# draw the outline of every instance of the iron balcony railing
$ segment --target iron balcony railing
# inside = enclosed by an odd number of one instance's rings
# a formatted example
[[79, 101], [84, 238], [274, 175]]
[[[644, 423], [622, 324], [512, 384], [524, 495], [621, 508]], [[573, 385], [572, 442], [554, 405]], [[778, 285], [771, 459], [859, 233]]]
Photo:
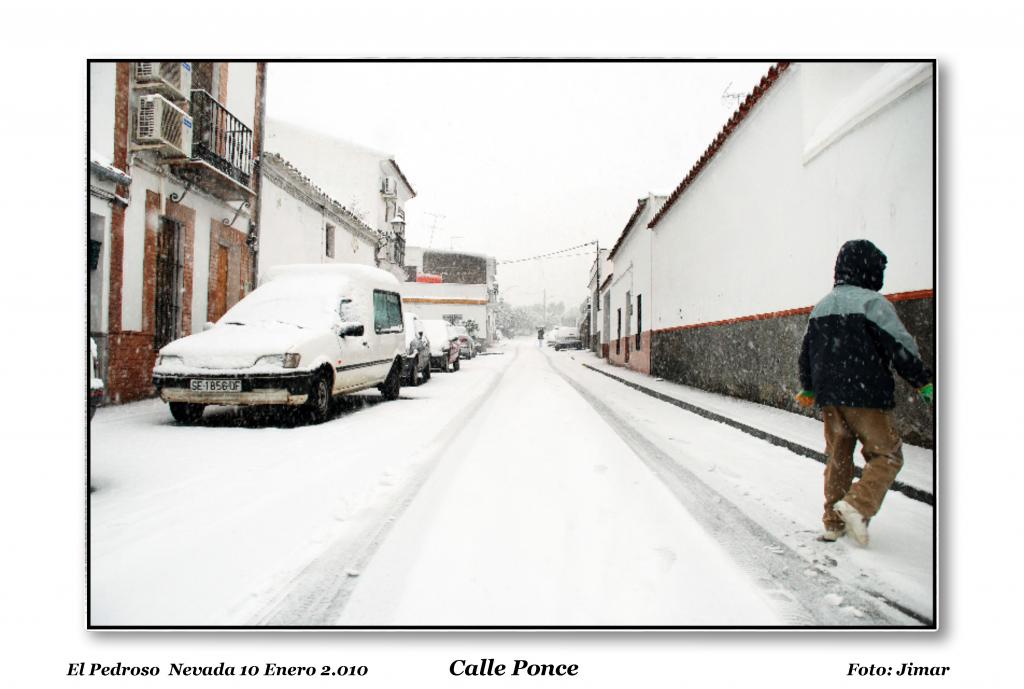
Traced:
[[204, 160], [243, 185], [249, 188], [253, 169], [253, 134], [251, 129], [247, 127], [205, 90], [191, 90], [191, 116], [193, 120], [193, 138], [192, 157]]

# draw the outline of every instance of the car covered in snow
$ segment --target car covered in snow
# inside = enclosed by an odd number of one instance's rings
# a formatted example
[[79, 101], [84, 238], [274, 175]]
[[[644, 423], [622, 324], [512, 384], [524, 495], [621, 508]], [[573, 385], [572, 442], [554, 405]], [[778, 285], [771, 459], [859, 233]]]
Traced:
[[403, 362], [403, 374], [402, 379], [404, 385], [415, 386], [430, 379], [431, 372], [430, 357], [430, 343], [424, 331], [422, 322], [416, 314], [405, 312], [404, 317], [406, 350]]
[[451, 326], [458, 336], [460, 357], [461, 359], [471, 359], [475, 357], [477, 353], [477, 346], [475, 340], [469, 334], [464, 326]]
[[422, 321], [425, 333], [430, 343], [430, 359], [432, 367], [443, 372], [460, 370], [460, 349], [458, 339], [458, 334], [448, 322], [443, 320], [427, 319]]
[[578, 328], [564, 326], [557, 329], [555, 334], [552, 339], [553, 343], [552, 345], [556, 351], [567, 349], [582, 349], [582, 341], [579, 334]]
[[403, 361], [406, 350], [401, 300], [397, 278], [385, 271], [368, 266], [340, 264], [280, 265], [267, 270], [259, 287], [230, 308], [211, 328], [171, 342], [160, 350], [153, 374], [153, 384], [178, 422], [197, 423], [207, 405], [282, 405], [305, 406], [317, 422], [328, 419], [332, 397], [376, 387], [387, 400], [399, 396]]

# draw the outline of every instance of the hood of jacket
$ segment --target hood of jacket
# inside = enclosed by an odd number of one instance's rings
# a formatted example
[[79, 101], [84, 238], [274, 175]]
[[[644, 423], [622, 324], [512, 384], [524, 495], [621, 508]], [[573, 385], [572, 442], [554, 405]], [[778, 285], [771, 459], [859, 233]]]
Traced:
[[852, 240], [845, 243], [841, 248], [837, 257], [835, 268], [835, 285], [851, 285], [877, 291], [882, 289], [887, 258], [884, 253], [868, 240]]

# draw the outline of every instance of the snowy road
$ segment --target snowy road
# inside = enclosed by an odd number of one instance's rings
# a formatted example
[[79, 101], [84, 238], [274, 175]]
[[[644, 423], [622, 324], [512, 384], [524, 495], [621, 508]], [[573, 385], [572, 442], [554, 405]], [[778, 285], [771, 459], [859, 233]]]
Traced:
[[153, 401], [99, 411], [92, 427], [91, 562], [92, 623], [97, 625], [604, 626], [916, 625], [932, 617], [931, 507], [892, 493], [874, 526], [872, 548], [817, 542], [821, 464], [636, 392], [581, 366], [591, 355], [538, 349], [532, 342], [515, 341], [493, 356], [480, 357], [386, 404], [373, 392], [342, 401], [333, 419], [321, 427], [262, 420], [230, 409], [211, 414], [200, 428], [176, 426], [162, 403]]

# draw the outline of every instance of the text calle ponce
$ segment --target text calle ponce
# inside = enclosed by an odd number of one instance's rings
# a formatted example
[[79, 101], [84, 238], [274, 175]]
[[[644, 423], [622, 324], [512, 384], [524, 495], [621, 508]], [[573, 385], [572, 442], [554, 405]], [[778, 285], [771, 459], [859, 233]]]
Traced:
[[498, 663], [492, 658], [484, 658], [477, 661], [470, 662], [464, 659], [454, 660], [449, 667], [450, 675], [458, 676], [577, 676], [579, 669], [578, 664], [541, 664], [531, 663], [527, 660], [517, 659], [513, 661], [511, 672], [508, 672], [508, 666], [503, 663]]

